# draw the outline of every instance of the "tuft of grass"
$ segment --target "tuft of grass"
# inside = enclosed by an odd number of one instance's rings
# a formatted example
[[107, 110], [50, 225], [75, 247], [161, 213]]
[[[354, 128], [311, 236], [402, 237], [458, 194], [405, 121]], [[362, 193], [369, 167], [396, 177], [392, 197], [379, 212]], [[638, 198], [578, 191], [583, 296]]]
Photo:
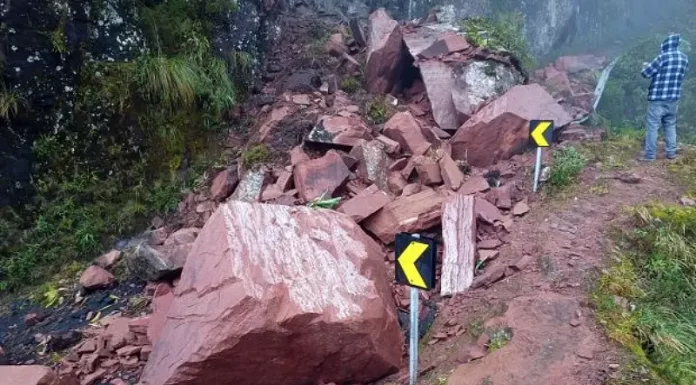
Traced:
[[251, 147], [245, 151], [241, 154], [241, 158], [242, 164], [245, 168], [250, 169], [263, 163], [268, 161], [271, 157], [271, 154], [269, 150], [264, 144], [258, 144]]
[[[634, 230], [623, 233], [619, 238], [614, 264], [600, 280], [592, 296], [597, 309], [598, 320], [607, 328], [608, 335], [632, 352], [638, 364], [649, 368], [657, 376], [669, 384], [680, 385], [696, 383], [696, 208], [654, 204], [632, 208]], [[617, 298], [625, 298], [632, 305], [627, 309]]]
[[480, 319], [473, 319], [469, 324], [467, 329], [470, 335], [475, 338], [479, 338], [484, 332], [485, 330], [484, 321]]
[[569, 186], [575, 182], [580, 174], [587, 164], [587, 160], [573, 147], [565, 147], [553, 153], [553, 163], [551, 167], [551, 173], [548, 181], [549, 185], [552, 189], [561, 189]]
[[374, 124], [381, 124], [386, 122], [392, 114], [390, 107], [386, 101], [386, 98], [383, 96], [375, 96], [367, 105], [367, 117], [370, 122]]
[[590, 142], [581, 144], [578, 150], [589, 162], [600, 164], [602, 169], [609, 170], [613, 170], [622, 169], [626, 167], [630, 160], [634, 159], [640, 151], [644, 136], [644, 133], [637, 129], [619, 127], [621, 128], [610, 128], [607, 132], [607, 139], [600, 142]]
[[343, 79], [340, 85], [340, 89], [350, 94], [352, 94], [356, 92], [363, 87], [360, 81], [354, 77], [348, 77], [344, 79]]
[[21, 108], [28, 108], [28, 103], [26, 99], [20, 95], [17, 91], [8, 89], [4, 84], [5, 83], [0, 83], [0, 115], [3, 119], [8, 120], [17, 115]]
[[489, 352], [493, 352], [499, 350], [508, 344], [511, 340], [513, 336], [512, 329], [510, 328], [504, 328], [493, 331], [491, 334], [490, 341], [488, 347]]

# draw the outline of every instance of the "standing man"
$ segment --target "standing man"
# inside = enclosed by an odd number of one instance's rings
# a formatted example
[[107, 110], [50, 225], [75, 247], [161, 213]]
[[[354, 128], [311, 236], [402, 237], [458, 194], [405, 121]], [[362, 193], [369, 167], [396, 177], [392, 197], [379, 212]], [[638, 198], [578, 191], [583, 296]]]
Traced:
[[644, 161], [652, 161], [656, 159], [658, 131], [663, 124], [665, 129], [666, 155], [667, 159], [675, 159], [677, 148], [676, 123], [678, 104], [682, 89], [682, 83], [688, 67], [688, 58], [679, 48], [681, 40], [680, 35], [672, 33], [662, 42], [660, 54], [650, 63], [645, 63], [641, 76], [651, 79], [648, 94], [649, 105], [647, 123], [648, 127], [645, 142]]

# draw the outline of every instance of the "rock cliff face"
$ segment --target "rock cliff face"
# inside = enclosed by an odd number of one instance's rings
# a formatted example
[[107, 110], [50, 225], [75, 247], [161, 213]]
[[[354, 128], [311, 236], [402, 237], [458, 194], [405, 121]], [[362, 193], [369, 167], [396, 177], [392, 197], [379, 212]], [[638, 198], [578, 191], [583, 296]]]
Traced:
[[[134, 2], [123, 0], [32, 0], [20, 1], [0, 0], [0, 17], [2, 21], [0, 32], [0, 58], [4, 89], [15, 91], [24, 101], [20, 106], [19, 113], [10, 120], [0, 119], [0, 206], [15, 204], [30, 193], [30, 176], [32, 168], [32, 142], [42, 134], [63, 132], [70, 134], [70, 124], [74, 114], [76, 97], [81, 86], [81, 70], [86, 64], [100, 62], [126, 62], [140, 56], [150, 48], [146, 46], [139, 12]], [[215, 25], [214, 36], [211, 42], [215, 52], [224, 57], [234, 50], [250, 53], [258, 63], [276, 32], [272, 20], [281, 3], [273, 0], [240, 0], [236, 12], [228, 14]], [[158, 4], [159, 0], [149, 0], [146, 5]]]

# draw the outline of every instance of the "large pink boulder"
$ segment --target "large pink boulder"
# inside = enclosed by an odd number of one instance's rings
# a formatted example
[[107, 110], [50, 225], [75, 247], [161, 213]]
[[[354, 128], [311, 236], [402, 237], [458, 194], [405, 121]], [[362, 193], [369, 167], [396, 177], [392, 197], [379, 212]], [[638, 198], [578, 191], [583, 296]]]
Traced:
[[483, 108], [462, 125], [450, 141], [452, 148], [452, 158], [459, 160], [465, 160], [471, 165], [479, 167], [485, 167], [523, 152], [527, 147], [529, 139], [529, 121], [537, 119], [549, 119], [554, 121], [557, 128], [567, 125], [572, 121], [571, 116], [538, 84], [515, 86], [502, 96]]
[[71, 375], [59, 375], [50, 368], [45, 366], [35, 365], [25, 365], [23, 366], [0, 366], [0, 385], [75, 385], [79, 384], [77, 378]]
[[402, 339], [381, 249], [349, 216], [327, 210], [231, 201], [220, 206], [206, 224], [195, 243], [179, 283], [163, 329], [143, 373], [142, 380], [146, 385], [185, 385], [222, 383], [254, 385], [282, 384], [297, 385], [324, 383], [369, 383], [395, 371], [401, 365]]
[[398, 22], [391, 18], [383, 7], [373, 12], [369, 17], [369, 28], [368, 43], [367, 64], [365, 72], [367, 90], [373, 93], [387, 93], [391, 91], [400, 79], [401, 71], [403, 67], [406, 55], [402, 40], [402, 32]]

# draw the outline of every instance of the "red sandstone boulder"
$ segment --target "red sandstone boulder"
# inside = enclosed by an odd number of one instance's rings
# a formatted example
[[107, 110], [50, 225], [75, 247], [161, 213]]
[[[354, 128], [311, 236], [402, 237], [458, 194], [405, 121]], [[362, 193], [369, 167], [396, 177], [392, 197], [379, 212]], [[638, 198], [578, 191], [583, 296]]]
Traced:
[[523, 152], [527, 148], [529, 137], [529, 121], [536, 119], [550, 119], [555, 121], [555, 127], [561, 127], [570, 123], [573, 119], [564, 110], [539, 84], [532, 84], [521, 86], [516, 86], [498, 99], [487, 105], [466, 122], [456, 133], [450, 141], [452, 148], [452, 158], [459, 160], [465, 160], [473, 166], [485, 167]]
[[369, 26], [367, 64], [365, 72], [367, 90], [373, 93], [387, 93], [391, 91], [399, 80], [404, 63], [405, 51], [403, 47], [402, 36], [402, 32], [398, 22], [393, 19], [389, 16], [384, 8], [380, 8], [371, 14], [369, 18]]
[[416, 119], [412, 116], [410, 112], [399, 112], [393, 116], [390, 120], [385, 123], [383, 134], [387, 137], [399, 143], [404, 151], [408, 152], [413, 155], [422, 155], [431, 148], [431, 143], [428, 141]]
[[301, 198], [306, 202], [322, 196], [326, 198], [332, 197], [336, 190], [345, 183], [350, 174], [349, 170], [341, 156], [335, 152], [328, 152], [325, 156], [297, 164], [294, 168], [294, 183]]
[[57, 375], [51, 368], [38, 365], [28, 365], [18, 366], [0, 366], [0, 385], [76, 385], [80, 383], [73, 375]]
[[237, 173], [235, 169], [228, 169], [220, 172], [214, 179], [210, 189], [211, 196], [213, 200], [218, 201], [222, 201], [229, 197], [233, 192], [237, 185], [239, 181]]
[[80, 282], [81, 286], [88, 290], [94, 290], [110, 286], [114, 281], [114, 277], [112, 274], [100, 267], [95, 265], [91, 265], [83, 272], [80, 278]]
[[402, 339], [380, 247], [347, 216], [333, 211], [231, 201], [219, 207], [207, 223], [195, 243], [192, 254], [206, 256], [190, 260], [187, 264], [159, 340], [154, 346], [141, 380], [148, 385], [216, 384], [222, 381], [232, 384], [259, 385], [277, 384], [296, 385], [323, 383], [369, 383], [395, 371], [401, 365]]

